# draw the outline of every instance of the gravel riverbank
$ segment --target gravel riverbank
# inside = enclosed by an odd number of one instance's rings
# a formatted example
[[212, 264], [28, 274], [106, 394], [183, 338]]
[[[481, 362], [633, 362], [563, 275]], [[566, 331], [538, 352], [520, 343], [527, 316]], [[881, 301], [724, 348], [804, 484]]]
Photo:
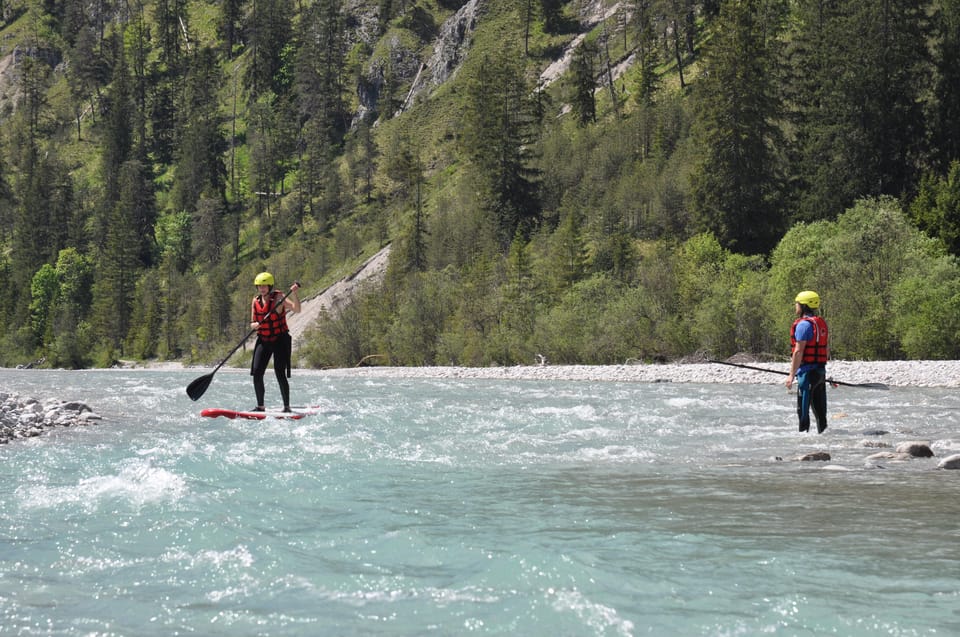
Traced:
[[[632, 364], [600, 366], [578, 365], [554, 365], [475, 368], [461, 367], [371, 367], [314, 371], [308, 373], [340, 377], [407, 378], [448, 378], [479, 379], [626, 382], [649, 382], [775, 384], [783, 383], [789, 367], [787, 363], [742, 361], [746, 364], [773, 370], [777, 373], [757, 371], [713, 363]], [[881, 383], [894, 387], [960, 387], [960, 361], [883, 361], [879, 362], [831, 361], [828, 365], [828, 377], [834, 380], [852, 384]], [[303, 373], [308, 370], [295, 370], [295, 373]]]

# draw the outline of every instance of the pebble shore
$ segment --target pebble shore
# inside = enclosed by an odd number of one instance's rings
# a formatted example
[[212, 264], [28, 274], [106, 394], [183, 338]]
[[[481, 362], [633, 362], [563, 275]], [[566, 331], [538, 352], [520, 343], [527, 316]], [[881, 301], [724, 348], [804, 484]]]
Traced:
[[87, 425], [102, 419], [85, 403], [74, 401], [67, 402], [56, 400], [50, 400], [42, 403], [36, 399], [22, 397], [17, 394], [0, 392], [0, 444], [6, 444], [13, 440], [38, 436], [53, 428]]
[[[371, 367], [325, 370], [321, 372], [307, 372], [337, 377], [491, 379], [500, 380], [588, 381], [611, 382], [657, 382], [743, 384], [783, 384], [789, 367], [787, 363], [769, 362], [753, 362], [744, 360], [743, 363], [772, 370], [776, 373], [757, 371], [713, 363], [628, 364], [600, 366], [578, 365], [548, 365], [474, 368], [460, 367]], [[829, 378], [846, 384], [881, 383], [894, 387], [960, 387], [960, 361], [883, 361], [879, 362], [831, 361], [827, 367]], [[308, 370], [296, 370], [302, 374]]]

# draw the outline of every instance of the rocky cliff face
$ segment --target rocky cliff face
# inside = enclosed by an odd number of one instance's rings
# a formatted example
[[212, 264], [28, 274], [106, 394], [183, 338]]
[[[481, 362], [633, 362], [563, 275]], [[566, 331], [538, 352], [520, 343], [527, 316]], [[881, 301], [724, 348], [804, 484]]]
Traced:
[[[412, 105], [417, 96], [428, 92], [448, 80], [461, 65], [469, 50], [471, 37], [485, 8], [486, 0], [469, 0], [452, 16], [441, 25], [434, 40], [432, 53], [426, 61], [421, 61], [420, 53], [406, 45], [395, 35], [388, 35], [388, 41], [381, 44], [381, 49], [385, 44], [388, 54], [371, 60], [364, 75], [360, 78], [357, 89], [360, 106], [354, 117], [355, 124], [368, 112], [375, 112], [388, 107], [382, 103], [388, 79], [401, 86], [409, 83], [409, 89], [394, 116], [401, 113]], [[370, 40], [372, 48], [376, 44]]]
[[443, 24], [434, 46], [433, 53], [420, 69], [402, 106], [400, 112], [406, 109], [419, 94], [439, 86], [451, 77], [461, 65], [470, 47], [470, 39], [477, 26], [485, 4], [482, 0], [470, 0]]

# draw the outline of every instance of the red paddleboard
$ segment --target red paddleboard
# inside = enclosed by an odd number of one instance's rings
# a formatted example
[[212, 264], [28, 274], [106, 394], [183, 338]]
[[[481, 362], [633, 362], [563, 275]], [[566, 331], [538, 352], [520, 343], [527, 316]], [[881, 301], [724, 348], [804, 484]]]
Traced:
[[291, 412], [286, 412], [276, 409], [271, 409], [264, 411], [246, 411], [221, 408], [208, 408], [201, 411], [200, 415], [204, 417], [216, 418], [221, 416], [231, 419], [248, 419], [253, 420], [276, 419], [284, 419], [299, 420], [309, 415], [318, 413], [320, 408], [312, 407], [294, 408]]

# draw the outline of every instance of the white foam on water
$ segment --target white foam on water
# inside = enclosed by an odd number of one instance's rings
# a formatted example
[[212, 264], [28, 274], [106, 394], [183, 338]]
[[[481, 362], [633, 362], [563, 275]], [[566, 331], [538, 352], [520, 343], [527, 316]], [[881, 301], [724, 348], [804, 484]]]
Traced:
[[62, 506], [79, 505], [86, 511], [96, 510], [104, 501], [116, 499], [125, 501], [135, 508], [162, 502], [177, 502], [188, 490], [184, 479], [167, 469], [154, 466], [148, 461], [137, 459], [125, 463], [116, 474], [100, 475], [80, 479], [76, 484], [60, 486], [37, 485], [29, 488], [18, 488], [17, 493], [23, 506], [29, 508], [57, 508]]
[[608, 445], [600, 447], [585, 447], [560, 456], [565, 460], [571, 462], [583, 462], [605, 464], [640, 462], [646, 463], [654, 461], [658, 458], [657, 454], [631, 446], [619, 445]]
[[607, 634], [608, 630], [613, 630], [615, 634], [629, 637], [634, 634], [634, 623], [620, 616], [616, 609], [600, 603], [590, 601], [579, 590], [560, 590], [548, 589], [547, 593], [555, 610], [559, 612], [568, 612], [573, 614], [581, 621], [599, 634]]
[[556, 407], [552, 406], [538, 407], [531, 410], [531, 413], [536, 416], [552, 416], [564, 418], [570, 418], [582, 421], [589, 421], [596, 420], [598, 416], [597, 409], [592, 405], [583, 404], [567, 407]]

